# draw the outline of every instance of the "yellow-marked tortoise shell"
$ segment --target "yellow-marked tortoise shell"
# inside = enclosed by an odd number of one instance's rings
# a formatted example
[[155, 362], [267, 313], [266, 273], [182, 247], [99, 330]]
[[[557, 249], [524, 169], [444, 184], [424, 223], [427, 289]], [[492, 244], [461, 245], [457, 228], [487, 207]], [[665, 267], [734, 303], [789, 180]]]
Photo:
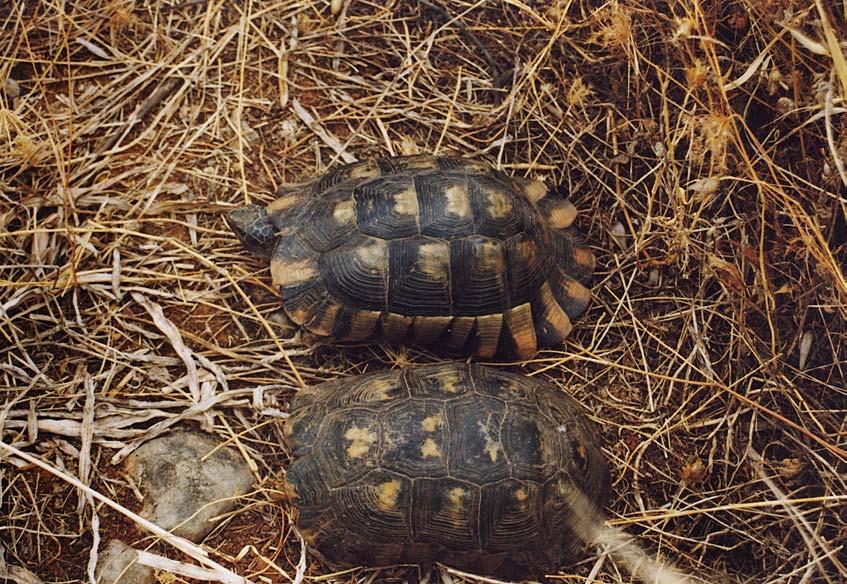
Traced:
[[354, 341], [376, 337], [424, 345], [436, 343], [461, 354], [528, 358], [540, 347], [560, 345], [589, 304], [594, 255], [574, 231], [575, 207], [562, 195], [548, 190], [541, 182], [511, 177], [483, 163], [450, 156], [419, 155], [374, 160], [337, 167], [299, 189], [287, 187], [267, 207], [251, 205], [230, 211], [226, 220], [245, 246], [257, 255], [269, 258], [274, 285], [279, 289], [284, 310], [290, 319], [317, 336]]
[[588, 520], [597, 520], [610, 492], [610, 474], [595, 433], [576, 400], [549, 383], [475, 364], [445, 363], [412, 369], [388, 371], [331, 381], [299, 392], [294, 400], [284, 433], [294, 459], [287, 472], [285, 489], [298, 511], [297, 523], [305, 539], [335, 566], [350, 566], [437, 562], [478, 573], [517, 578], [553, 573], [580, 558], [583, 546], [573, 532], [572, 506], [580, 493], [597, 507], [589, 512]]

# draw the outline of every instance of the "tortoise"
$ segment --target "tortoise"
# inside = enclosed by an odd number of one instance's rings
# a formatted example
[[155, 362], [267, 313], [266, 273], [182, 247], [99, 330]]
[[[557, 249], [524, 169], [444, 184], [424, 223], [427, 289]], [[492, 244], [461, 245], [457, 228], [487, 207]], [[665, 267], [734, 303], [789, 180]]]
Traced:
[[270, 258], [270, 270], [287, 318], [317, 337], [340, 341], [358, 341], [375, 338], [426, 345], [437, 343], [454, 352], [488, 358], [495, 356], [529, 358], [541, 347], [560, 345], [589, 304], [595, 257], [572, 227], [577, 211], [567, 197], [537, 181], [508, 175], [482, 162], [451, 156], [418, 155], [383, 158], [339, 166], [300, 186], [284, 186], [269, 205], [248, 205], [228, 211], [225, 220], [247, 249], [262, 258]]
[[[297, 511], [297, 524], [306, 541], [332, 565], [344, 567], [438, 562], [479, 573], [519, 579], [553, 572], [579, 558], [584, 546], [574, 532], [577, 520], [597, 521], [610, 492], [610, 473], [594, 429], [582, 412], [578, 402], [551, 383], [473, 363], [448, 362], [407, 369], [384, 371], [327, 382], [300, 391], [293, 400], [284, 433], [292, 458], [284, 483], [285, 492]], [[574, 513], [575, 505], [590, 500], [582, 516]]]

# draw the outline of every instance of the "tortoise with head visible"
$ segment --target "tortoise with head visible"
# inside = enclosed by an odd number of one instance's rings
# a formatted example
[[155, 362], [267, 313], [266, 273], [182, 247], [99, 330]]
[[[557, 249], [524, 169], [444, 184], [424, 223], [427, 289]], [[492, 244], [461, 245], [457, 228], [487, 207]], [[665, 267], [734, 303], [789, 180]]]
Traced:
[[345, 566], [440, 562], [461, 569], [507, 577], [523, 577], [554, 573], [561, 566], [577, 559], [583, 547], [577, 525], [598, 521], [610, 490], [610, 474], [595, 433], [575, 400], [550, 383], [474, 364], [448, 363], [341, 379], [303, 390], [294, 398], [284, 432], [294, 460], [286, 473], [285, 490], [298, 511], [297, 523], [305, 539], [334, 565]]
[[594, 271], [594, 255], [576, 236], [572, 223], [577, 213], [570, 201], [536, 181], [511, 177], [482, 163], [449, 156], [420, 155], [379, 159], [337, 167], [300, 188], [284, 188], [277, 199], [266, 206], [250, 205], [229, 211], [226, 221], [250, 251], [269, 259], [274, 286], [279, 289], [285, 314], [296, 324], [321, 337], [352, 341], [378, 337], [397, 342], [408, 341], [424, 345], [438, 342], [452, 350], [489, 358], [496, 354], [528, 358], [540, 347], [560, 344], [571, 331], [573, 321], [583, 314], [591, 298], [587, 286]]

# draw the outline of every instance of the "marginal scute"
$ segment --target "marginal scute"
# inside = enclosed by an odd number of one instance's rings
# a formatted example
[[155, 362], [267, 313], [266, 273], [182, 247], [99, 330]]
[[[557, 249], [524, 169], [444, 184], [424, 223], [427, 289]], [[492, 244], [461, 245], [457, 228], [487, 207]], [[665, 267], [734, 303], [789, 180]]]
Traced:
[[389, 157], [377, 159], [377, 162], [383, 175], [388, 175], [406, 173], [414, 171], [436, 170], [439, 166], [437, 158], [429, 154], [413, 155], [389, 158]]
[[298, 497], [296, 486], [292, 483], [286, 480], [283, 484], [283, 492], [287, 500], [291, 502], [295, 502]]
[[513, 353], [520, 359], [528, 358], [535, 354], [537, 350], [537, 344], [536, 331], [530, 304], [526, 303], [510, 309], [504, 314], [505, 328], [509, 335], [508, 342]]
[[581, 246], [575, 247], [574, 251], [573, 258], [577, 265], [581, 267], [586, 272], [593, 272], [595, 268], [595, 257], [589, 248]]
[[440, 338], [452, 320], [452, 317], [413, 317], [412, 330], [412, 334], [415, 342], [422, 345], [426, 345], [431, 344]]
[[325, 476], [320, 467], [321, 461], [316, 455], [300, 456], [291, 464], [287, 471], [285, 489], [287, 493], [293, 494], [296, 498], [293, 503], [305, 509], [315, 509], [315, 516], [319, 515], [318, 509], [326, 507], [329, 503], [329, 486], [325, 480]]
[[503, 314], [491, 314], [489, 315], [477, 317], [475, 322], [477, 343], [474, 353], [480, 358], [486, 359], [491, 358], [495, 355], [498, 347], [503, 321]]
[[276, 242], [277, 230], [272, 220], [268, 215], [266, 207], [255, 204], [251, 204], [233, 209], [224, 215], [224, 219], [227, 225], [241, 242], [244, 247], [258, 257], [265, 259], [270, 257]]
[[329, 296], [317, 308], [312, 319], [305, 323], [305, 327], [312, 333], [322, 336], [330, 337], [334, 336], [339, 327], [341, 320], [342, 311], [345, 309], [344, 304]]
[[379, 169], [371, 160], [359, 163], [353, 164], [350, 168], [348, 175], [350, 179], [369, 179], [379, 176]]
[[323, 417], [327, 411], [326, 405], [319, 403], [298, 405], [297, 410], [288, 417], [284, 429], [284, 436], [295, 456], [301, 456], [308, 453], [320, 428]]
[[302, 326], [311, 319], [328, 295], [328, 291], [320, 279], [316, 279], [304, 283], [304, 284], [280, 287], [280, 293], [284, 310], [287, 316], [295, 323]]
[[577, 215], [577, 210], [569, 200], [549, 197], [542, 201], [540, 208], [545, 215], [550, 226], [556, 229], [561, 229], [569, 227], [572, 225]]
[[573, 509], [577, 501], [578, 492], [574, 483], [568, 477], [566, 473], [562, 472], [555, 478], [550, 480], [544, 485], [541, 497], [545, 504], [545, 511], [543, 520], [549, 530], [554, 525], [560, 526], [559, 533], [565, 537], [576, 537], [571, 527], [575, 522], [573, 514]]
[[537, 296], [532, 300], [532, 312], [535, 323], [539, 345], [553, 347], [562, 343], [568, 336], [572, 329], [572, 323], [567, 313], [558, 302], [554, 296], [549, 282], [544, 281]]
[[535, 203], [546, 196], [548, 192], [548, 188], [542, 181], [533, 180], [525, 183], [523, 187], [524, 192], [529, 200]]
[[354, 405], [371, 406], [408, 397], [408, 392], [396, 372], [388, 370], [374, 373], [364, 376], [356, 376], [340, 378], [332, 382], [328, 382], [299, 391], [291, 407], [298, 408], [304, 398], [324, 403], [333, 408], [342, 408]]
[[467, 342], [475, 324], [475, 318], [471, 317], [454, 317], [451, 321], [446, 332], [446, 339], [445, 344], [450, 350], [457, 351], [461, 350]]
[[281, 260], [274, 259], [271, 264], [271, 270], [274, 286], [289, 286], [306, 282], [311, 280], [317, 277], [319, 273], [316, 260], [310, 258], [299, 260], [286, 262]]
[[401, 343], [406, 337], [408, 330], [412, 324], [414, 317], [397, 314], [388, 312], [390, 313], [383, 313], [381, 317], [380, 324], [381, 335], [390, 342], [397, 343]]
[[557, 259], [556, 264], [563, 273], [587, 286], [592, 279], [595, 266], [595, 259], [592, 251], [582, 240], [572, 226], [564, 229], [552, 229], [548, 231], [552, 237], [552, 257]]
[[372, 336], [382, 314], [378, 311], [358, 310], [350, 310], [347, 318], [347, 322], [344, 331], [340, 336], [340, 340], [351, 341], [359, 341], [367, 339]]
[[406, 380], [412, 396], [416, 398], [424, 398], [447, 399], [468, 393], [473, 390], [473, 386], [471, 374], [472, 369], [459, 365], [453, 365], [449, 367], [422, 367], [405, 371]]
[[578, 281], [561, 272], [555, 284], [551, 284], [551, 290], [557, 302], [568, 316], [569, 320], [573, 321], [584, 313], [588, 306], [591, 300], [591, 291]]
[[456, 156], [439, 156], [435, 158], [439, 169], [447, 171], [459, 171], [471, 174], [487, 174], [492, 170], [490, 165], [484, 162]]
[[315, 180], [312, 186], [311, 192], [315, 197], [320, 197], [324, 196], [326, 192], [335, 187], [354, 180], [363, 180], [379, 176], [380, 172], [378, 166], [374, 161], [369, 160], [367, 161], [334, 166], [325, 171], [322, 175]]

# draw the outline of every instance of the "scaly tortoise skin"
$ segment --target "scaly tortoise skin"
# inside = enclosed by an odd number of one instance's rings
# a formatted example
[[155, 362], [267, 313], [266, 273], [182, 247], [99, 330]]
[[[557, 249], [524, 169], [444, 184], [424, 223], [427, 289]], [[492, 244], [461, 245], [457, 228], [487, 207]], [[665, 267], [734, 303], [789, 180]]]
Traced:
[[410, 369], [387, 371], [336, 380], [301, 391], [295, 396], [284, 432], [294, 460], [286, 473], [285, 490], [298, 511], [297, 523], [305, 539], [334, 565], [347, 566], [440, 562], [463, 570], [516, 578], [555, 573], [559, 567], [578, 559], [584, 547], [571, 528], [575, 524], [571, 508], [580, 492], [596, 506], [587, 517], [596, 521], [610, 493], [610, 476], [596, 434], [575, 400], [550, 383], [476, 364], [447, 363]]
[[550, 191], [541, 182], [512, 177], [479, 162], [448, 156], [417, 155], [376, 160], [339, 166], [299, 188], [283, 187], [278, 198], [266, 206], [250, 205], [229, 211], [226, 221], [247, 248], [260, 257], [269, 258], [273, 282], [280, 292], [284, 311], [291, 320], [315, 335], [348, 342], [378, 337], [397, 343], [407, 341], [424, 346], [437, 342], [455, 352], [486, 358], [495, 356], [529, 358], [539, 347], [561, 345], [591, 300], [587, 286], [594, 272], [594, 255], [577, 236], [572, 226], [577, 210], [564, 196]]

